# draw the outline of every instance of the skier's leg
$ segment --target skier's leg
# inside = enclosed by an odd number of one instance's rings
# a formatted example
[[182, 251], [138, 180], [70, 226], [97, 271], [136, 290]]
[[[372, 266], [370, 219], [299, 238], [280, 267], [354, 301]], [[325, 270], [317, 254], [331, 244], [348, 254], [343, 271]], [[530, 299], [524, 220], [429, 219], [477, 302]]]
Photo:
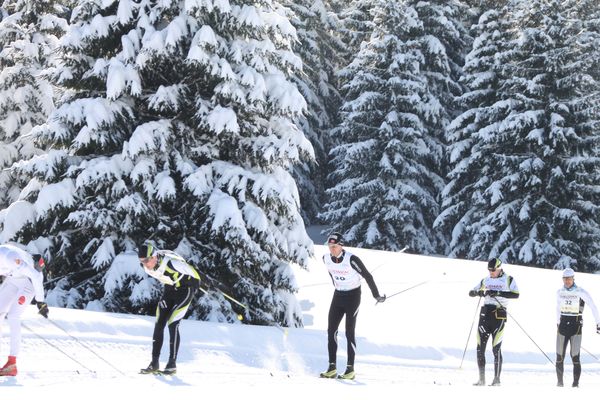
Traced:
[[180, 336], [179, 329], [180, 319], [168, 325], [169, 333], [169, 350], [170, 350], [168, 363], [167, 364], [167, 368], [175, 368], [180, 342]]
[[328, 352], [329, 364], [336, 364], [337, 342], [337, 334], [339, 325], [342, 319], [344, 314], [344, 310], [339, 304], [339, 298], [334, 294], [330, 307], [328, 317]]
[[479, 372], [479, 380], [475, 385], [485, 385], [485, 363], [486, 365], [485, 351], [488, 339], [490, 334], [486, 322], [486, 315], [482, 309], [478, 323], [477, 338], [477, 361]]
[[573, 364], [573, 382], [572, 387], [578, 387], [581, 373], [580, 352], [582, 340], [582, 334], [578, 334], [572, 336], [570, 340], [570, 352]]
[[356, 345], [355, 332], [357, 317], [361, 300], [360, 291], [357, 291], [357, 294], [349, 298], [346, 310], [346, 319], [345, 324], [347, 344], [347, 364], [350, 369], [353, 369], [355, 358]]
[[178, 296], [180, 299], [170, 314], [168, 321], [170, 344], [170, 349], [168, 367], [173, 368], [175, 367], [180, 341], [180, 336], [178, 327], [180, 322], [185, 316], [193, 298], [195, 290], [191, 288], [180, 288], [178, 291]]
[[6, 316], [13, 304], [17, 299], [18, 288], [5, 280], [0, 286], [0, 328], [3, 323]]
[[154, 328], [153, 336], [152, 357], [152, 363], [157, 364], [160, 357], [160, 354], [164, 338], [164, 331], [168, 318], [170, 315], [168, 305], [163, 295], [157, 306], [156, 315], [156, 320]]
[[22, 279], [12, 281], [7, 279], [0, 289], [0, 317], [3, 321], [5, 316], [10, 329], [10, 350], [7, 362], [0, 370], [0, 375], [5, 376], [17, 376], [17, 361], [16, 359], [20, 352], [21, 342], [21, 317], [27, 306], [31, 301], [33, 294], [33, 287], [30, 281]]
[[504, 319], [500, 319], [498, 325], [495, 329], [492, 335], [493, 339], [492, 345], [492, 349], [494, 357], [494, 379], [492, 384], [500, 384], [500, 376], [502, 368], [502, 356], [501, 347], [504, 333], [505, 321]]
[[7, 321], [10, 328], [11, 339], [10, 342], [10, 356], [17, 357], [20, 351], [21, 343], [21, 317], [26, 309], [27, 305], [31, 302], [31, 298], [23, 295], [20, 295], [14, 303], [7, 314]]
[[557, 386], [563, 386], [564, 361], [564, 357], [566, 352], [566, 347], [568, 343], [568, 339], [563, 335], [557, 332], [556, 349], [556, 362]]

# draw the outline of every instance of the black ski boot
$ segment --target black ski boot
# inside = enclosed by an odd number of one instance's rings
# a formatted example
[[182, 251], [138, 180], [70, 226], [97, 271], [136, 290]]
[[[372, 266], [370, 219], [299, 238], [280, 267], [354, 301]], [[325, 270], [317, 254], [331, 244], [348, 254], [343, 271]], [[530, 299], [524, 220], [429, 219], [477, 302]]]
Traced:
[[167, 364], [165, 368], [162, 372], [165, 375], [172, 375], [176, 374], [177, 369], [176, 366], [176, 361], [171, 359], [170, 359]]
[[336, 364], [334, 363], [330, 363], [328, 369], [324, 372], [320, 373], [320, 377], [323, 378], [335, 378], [337, 377], [337, 373]]
[[485, 371], [480, 370], [479, 373], [479, 379], [476, 383], [472, 384], [475, 386], [485, 386]]
[[159, 369], [159, 364], [158, 360], [152, 360], [148, 367], [140, 370], [140, 374], [155, 374], [160, 372]]
[[355, 379], [356, 374], [352, 365], [347, 365], [346, 371], [342, 375], [338, 375], [338, 378], [341, 379], [347, 379], [351, 380]]

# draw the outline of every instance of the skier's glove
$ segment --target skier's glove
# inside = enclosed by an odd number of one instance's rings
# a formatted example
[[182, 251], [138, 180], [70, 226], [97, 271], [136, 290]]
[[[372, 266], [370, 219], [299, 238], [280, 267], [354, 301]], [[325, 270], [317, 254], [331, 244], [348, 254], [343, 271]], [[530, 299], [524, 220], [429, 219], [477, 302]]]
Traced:
[[600, 334], [600, 324], [597, 324], [596, 330], [597, 328], [597, 333]]
[[44, 302], [37, 302], [38, 313], [44, 317], [44, 318], [48, 318], [49, 310], [49, 309], [46, 303]]
[[485, 295], [484, 292], [485, 291], [479, 290], [480, 291], [472, 290], [470, 291], [469, 292], [469, 296], [472, 297], [483, 297]]
[[377, 303], [383, 303], [386, 299], [386, 295], [382, 295], [384, 296], [380, 296], [376, 297]]
[[485, 293], [486, 296], [495, 297], [500, 295], [500, 292], [495, 290], [487, 290]]

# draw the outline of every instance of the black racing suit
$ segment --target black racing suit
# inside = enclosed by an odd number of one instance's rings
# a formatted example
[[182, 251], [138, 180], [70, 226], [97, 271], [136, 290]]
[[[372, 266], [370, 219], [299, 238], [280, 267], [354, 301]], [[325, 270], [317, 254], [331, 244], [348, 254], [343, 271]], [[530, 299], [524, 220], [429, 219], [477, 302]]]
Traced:
[[171, 251], [162, 250], [157, 253], [157, 263], [155, 268], [151, 270], [145, 269], [148, 274], [161, 281], [164, 285], [163, 292], [156, 309], [156, 321], [153, 334], [152, 355], [152, 365], [157, 366], [164, 338], [164, 329], [168, 324], [170, 343], [170, 350], [168, 367], [174, 367], [176, 361], [180, 343], [179, 324], [184, 317], [200, 284], [200, 276], [193, 266], [189, 265], [182, 257]]
[[180, 336], [178, 328], [181, 320], [184, 316], [197, 290], [198, 286], [194, 281], [198, 281], [190, 277], [189, 282], [177, 287], [165, 284], [161, 298], [157, 306], [156, 317], [156, 321], [153, 334], [152, 359], [157, 360], [159, 359], [164, 337], [164, 330], [168, 323], [169, 335], [169, 362], [176, 362], [180, 341]]
[[[504, 332], [507, 316], [507, 311], [503, 303], [508, 299], [515, 299], [519, 297], [518, 289], [514, 280], [511, 276], [502, 272], [495, 278], [490, 277], [484, 278], [477, 287], [480, 290], [470, 290], [469, 295], [473, 297], [478, 296], [485, 296], [484, 305], [481, 307], [478, 325], [477, 344], [477, 360], [479, 371], [479, 384], [485, 383], [485, 366], [486, 362], [485, 353], [486, 346], [490, 336], [492, 337], [492, 350], [494, 357], [494, 384], [499, 384], [503, 359], [501, 349]], [[496, 290], [487, 290], [489, 287], [496, 288]]]
[[[347, 344], [347, 363], [350, 367], [354, 365], [356, 344], [355, 331], [357, 316], [361, 300], [361, 287], [350, 290], [335, 290], [333, 296], [330, 307], [328, 317], [328, 355], [330, 364], [335, 364], [338, 344], [337, 339], [338, 328], [343, 317], [346, 316], [345, 325], [345, 329]], [[377, 298], [380, 297], [377, 287], [372, 276], [358, 257], [354, 255], [350, 255], [350, 266], [365, 279], [372, 293], [373, 297]], [[323, 257], [330, 257], [334, 263], [341, 263], [346, 253], [342, 251], [342, 254], [337, 258], [331, 255], [326, 255]], [[335, 286], [335, 281], [333, 276], [331, 276], [332, 280]]]

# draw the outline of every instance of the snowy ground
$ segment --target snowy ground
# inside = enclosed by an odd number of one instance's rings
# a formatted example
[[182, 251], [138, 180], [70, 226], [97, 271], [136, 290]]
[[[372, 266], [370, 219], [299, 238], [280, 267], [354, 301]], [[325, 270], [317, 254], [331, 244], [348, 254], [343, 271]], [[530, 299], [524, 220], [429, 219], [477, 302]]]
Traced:
[[[522, 327], [550, 358], [554, 361], [555, 321], [555, 293], [562, 283], [560, 272], [506, 265], [505, 270], [515, 277], [521, 291], [521, 298], [511, 301], [510, 314], [503, 346], [504, 368], [501, 387], [472, 387], [478, 375], [475, 359], [475, 332], [471, 335], [462, 369], [461, 360], [478, 302], [466, 294], [487, 272], [484, 263], [415, 256], [357, 249], [357, 253], [372, 272], [381, 292], [388, 295], [419, 285], [376, 306], [365, 283], [357, 328], [358, 344], [355, 381], [324, 380], [316, 377], [327, 365], [326, 336], [326, 318], [332, 291], [331, 282], [320, 260], [325, 247], [316, 245], [317, 256], [309, 271], [299, 270], [297, 274], [305, 329], [289, 329], [184, 321], [181, 327], [182, 343], [176, 377], [141, 376], [136, 372], [149, 363], [153, 318], [75, 310], [51, 308], [50, 318], [56, 325], [39, 317], [33, 305], [25, 316], [23, 348], [18, 361], [19, 375], [14, 378], [0, 378], [2, 399], [49, 398], [69, 398], [82, 395], [86, 398], [103, 398], [127, 394], [146, 399], [175, 394], [227, 399], [232, 397], [277, 399], [324, 398], [361, 399], [414, 394], [459, 399], [484, 396], [488, 399], [505, 399], [509, 396], [536, 395], [550, 400], [568, 394], [597, 395], [600, 384], [600, 335], [596, 335], [592, 313], [586, 309], [582, 357], [583, 369], [580, 388], [555, 388], [554, 367], [517, 324]], [[576, 274], [576, 283], [585, 288], [600, 302], [600, 276]], [[338, 359], [338, 369], [345, 367], [345, 338], [340, 331]], [[0, 342], [0, 362], [4, 362], [8, 349], [7, 329], [4, 325], [4, 337]], [[569, 359], [566, 364], [565, 383], [571, 382], [571, 365]], [[492, 375], [491, 352], [488, 348], [488, 381]], [[166, 342], [162, 362], [166, 361]]]

